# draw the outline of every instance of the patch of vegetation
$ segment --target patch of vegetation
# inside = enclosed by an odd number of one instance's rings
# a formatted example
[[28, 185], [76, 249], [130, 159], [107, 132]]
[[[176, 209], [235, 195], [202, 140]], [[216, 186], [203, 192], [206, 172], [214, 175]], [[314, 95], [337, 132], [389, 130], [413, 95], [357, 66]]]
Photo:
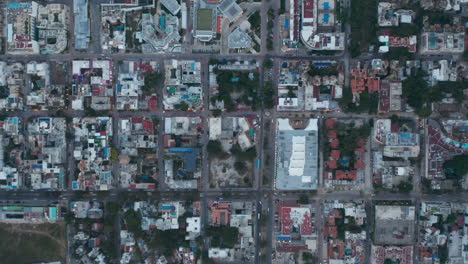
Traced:
[[368, 49], [370, 43], [376, 42], [377, 20], [377, 0], [351, 0], [351, 16], [352, 18], [350, 22], [351, 26], [351, 44], [349, 49], [350, 53], [353, 58], [359, 56], [361, 52]]
[[214, 247], [229, 248], [233, 248], [237, 242], [238, 240], [239, 233], [238, 228], [232, 227], [221, 226], [221, 227], [208, 227], [205, 234], [211, 238], [211, 246]]
[[261, 18], [260, 13], [261, 12], [257, 11], [253, 13], [252, 14], [248, 19], [248, 20], [251, 25], [251, 29], [259, 36], [260, 36], [261, 28]]
[[66, 254], [66, 237], [65, 225], [57, 224], [38, 224], [40, 225], [24, 224], [19, 225], [17, 224], [0, 224], [0, 230], [2, 234], [0, 238], [0, 255], [2, 263], [8, 263], [25, 264], [43, 262], [47, 262], [60, 261], [65, 264]]
[[165, 231], [159, 230], [155, 230], [152, 232], [151, 239], [149, 243], [150, 246], [157, 249], [167, 257], [172, 257], [175, 250], [182, 246], [187, 248], [191, 245], [185, 239], [185, 231], [181, 229], [170, 229]]
[[[259, 85], [259, 75], [257, 72], [251, 73], [246, 72], [226, 71], [217, 71], [217, 81], [219, 85], [219, 95], [212, 97], [211, 101], [220, 100], [224, 101], [225, 106], [227, 111], [234, 111], [237, 104], [243, 104], [249, 106], [255, 111], [260, 104], [257, 93], [257, 89]], [[233, 92], [241, 95], [235, 101], [232, 96]], [[253, 74], [250, 76], [254, 78], [250, 78], [249, 79], [249, 74]]]
[[247, 171], [247, 167], [245, 163], [246, 162], [241, 161], [237, 161], [234, 163], [234, 167], [236, 171], [239, 175], [242, 175], [246, 173]]
[[458, 186], [460, 184], [459, 183], [464, 180], [464, 174], [465, 176], [468, 172], [468, 155], [459, 155], [455, 156], [450, 160], [445, 161], [443, 165], [444, 172], [447, 178], [456, 181]]
[[321, 68], [315, 67], [312, 63], [309, 68], [308, 75], [310, 76], [314, 76], [318, 75], [319, 76], [323, 76], [338, 75], [338, 71], [336, 67], [337, 66], [332, 66], [324, 68]]
[[141, 228], [141, 215], [136, 212], [133, 210], [128, 210], [124, 213], [123, 217], [129, 231], [135, 234], [136, 237], [142, 237], [144, 233], [142, 229]]
[[272, 37], [269, 35], [267, 38], [267, 49], [268, 51], [272, 51], [273, 49], [273, 43], [274, 45]]
[[213, 156], [218, 158], [225, 159], [228, 155], [223, 149], [221, 142], [218, 140], [210, 140], [207, 145], [207, 150], [209, 154]]
[[366, 113], [373, 114], [377, 113], [379, 100], [379, 96], [378, 91], [370, 94], [366, 91], [362, 92], [359, 97], [359, 104], [353, 103], [353, 96], [351, 90], [348, 88], [343, 88], [343, 95], [339, 102], [341, 109], [345, 112], [362, 113]]
[[263, 88], [263, 107], [266, 109], [272, 109], [275, 105], [275, 90], [271, 81], [266, 81]]
[[335, 218], [335, 222], [338, 230], [338, 236], [337, 234], [338, 239], [343, 240], [345, 239], [345, 232], [348, 231], [352, 233], [360, 233], [362, 230], [361, 226], [357, 225], [354, 218], [352, 217], [348, 217], [345, 219], [349, 220], [345, 224], [344, 209], [337, 209], [341, 211], [341, 218]]
[[230, 152], [235, 156], [238, 161], [249, 161], [254, 160], [257, 156], [256, 148], [254, 147], [252, 147], [244, 151], [242, 150], [238, 144], [234, 144], [231, 149]]
[[302, 255], [302, 260], [307, 264], [312, 264], [317, 263], [318, 260], [316, 255], [315, 257], [312, 253], [308, 252], [303, 252]]
[[339, 149], [343, 157], [344, 156], [354, 157], [354, 152], [358, 146], [357, 144], [360, 139], [366, 139], [370, 136], [371, 128], [369, 124], [365, 124], [360, 127], [356, 127], [352, 124], [347, 124], [340, 122], [335, 122], [335, 130], [337, 133], [337, 137], [340, 142]]
[[279, 12], [280, 14], [284, 14], [286, 9], [285, 10], [286, 6], [286, 0], [280, 0], [280, 7]]
[[418, 25], [414, 24], [401, 24], [397, 27], [393, 27], [391, 28], [392, 32], [392, 36], [399, 37], [408, 37], [414, 35], [419, 35], [421, 29]]
[[214, 109], [212, 115], [213, 113], [213, 117], [217, 117], [221, 116], [222, 112], [222, 110], [218, 109]]
[[118, 148], [112, 147], [111, 150], [111, 160], [112, 162], [116, 162], [118, 159], [119, 153], [117, 149]]
[[430, 91], [430, 99], [434, 102], [441, 101], [443, 98], [444, 94], [450, 94], [458, 103], [462, 103], [463, 102], [464, 94], [463, 90], [466, 89], [466, 88], [468, 84], [465, 82], [439, 81]]
[[349, 18], [348, 16], [349, 12], [349, 8], [345, 8], [341, 6], [341, 1], [336, 1], [336, 8], [335, 6], [336, 13], [336, 17], [339, 22], [340, 20], [343, 26], [349, 22]]
[[182, 103], [174, 105], [174, 109], [182, 111], [187, 111], [189, 109], [189, 105], [187, 103], [183, 102]]
[[440, 263], [446, 263], [448, 259], [448, 249], [447, 245], [442, 245], [444, 246], [438, 246], [438, 252], [440, 260]]
[[402, 193], [410, 193], [413, 189], [413, 184], [411, 182], [407, 182], [404, 181], [400, 182], [397, 186], [399, 192]]
[[453, 15], [451, 14], [440, 11], [426, 11], [426, 9], [423, 13], [423, 16], [427, 16], [428, 18], [428, 22], [430, 25], [437, 24], [443, 24], [441, 25], [447, 24], [451, 25], [453, 21]]
[[342, 51], [338, 50], [311, 50], [307, 52], [309, 53], [307, 54], [312, 55], [316, 55], [331, 56], [336, 55], [340, 53], [342, 53]]
[[164, 74], [159, 72], [152, 72], [154, 73], [149, 73], [145, 74], [144, 79], [144, 85], [142, 88], [143, 92], [145, 92], [145, 94], [150, 94], [155, 93], [159, 90], [162, 89], [164, 81]]
[[108, 226], [112, 226], [113, 225], [118, 213], [120, 209], [120, 204], [115, 202], [108, 202], [106, 205], [106, 214], [104, 220], [104, 224]]
[[270, 31], [273, 29], [274, 25], [275, 13], [274, 9], [270, 8], [268, 11], [267, 16], [268, 14], [268, 20], [267, 27], [269, 34], [273, 32]]
[[415, 55], [414, 54], [414, 53], [409, 52], [408, 48], [404, 47], [396, 47], [394, 48], [390, 48], [388, 52], [383, 55], [384, 59], [387, 60], [401, 60], [399, 61], [413, 60]]
[[272, 69], [274, 64], [273, 60], [269, 59], [265, 59], [264, 62], [264, 67], [267, 69]]
[[0, 86], [0, 99], [3, 99], [8, 97], [8, 87], [6, 86]]
[[460, 82], [439, 82], [436, 86], [428, 88], [428, 85], [424, 78], [426, 74], [422, 72], [418, 72], [415, 76], [412, 76], [403, 81], [403, 95], [407, 100], [408, 104], [413, 107], [418, 115], [425, 117], [431, 115], [430, 104], [434, 102], [438, 102], [443, 99], [445, 94], [449, 94], [460, 103], [463, 99], [463, 90], [466, 86], [466, 83]]

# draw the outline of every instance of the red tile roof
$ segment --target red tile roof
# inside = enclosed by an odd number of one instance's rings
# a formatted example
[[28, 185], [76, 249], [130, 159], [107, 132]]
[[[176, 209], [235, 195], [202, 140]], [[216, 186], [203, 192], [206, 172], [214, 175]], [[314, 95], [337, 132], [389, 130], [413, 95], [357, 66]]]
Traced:
[[355, 169], [365, 169], [365, 165], [363, 161], [361, 160], [357, 160], [355, 163]]
[[357, 93], [359, 94], [365, 91], [370, 92], [368, 93], [378, 92], [380, 87], [380, 79], [379, 77], [375, 77], [369, 76], [369, 72], [367, 70], [361, 69], [353, 69], [352, 72], [351, 88], [353, 93]]
[[230, 215], [230, 203], [224, 203], [214, 202], [210, 205], [211, 215], [211, 224], [214, 226], [225, 225], [229, 225]]
[[292, 220], [290, 217], [291, 208], [287, 207], [283, 207], [280, 209], [280, 213], [282, 228], [282, 232], [280, 232], [284, 235], [289, 235], [291, 234], [292, 226]]
[[325, 235], [329, 236], [333, 238], [336, 238], [338, 234], [338, 230], [336, 226], [327, 226], [325, 229]]
[[303, 17], [306, 18], [314, 18], [314, 0], [304, 0], [303, 2], [304, 8], [303, 6], [304, 13]]
[[339, 150], [332, 150], [331, 153], [331, 157], [336, 160], [337, 160], [339, 159], [341, 154]]
[[327, 128], [328, 129], [333, 129], [334, 127], [334, 125], [336, 121], [336, 119], [330, 118], [331, 119], [327, 119], [325, 120], [325, 124]]
[[337, 149], [339, 147], [339, 143], [340, 143], [338, 139], [335, 139], [331, 141], [330, 144], [331, 148], [333, 149]]
[[312, 235], [313, 229], [312, 230], [312, 225], [311, 216], [307, 214], [304, 215], [304, 220], [300, 228], [300, 231], [301, 235]]
[[335, 179], [338, 180], [356, 180], [357, 178], [357, 171], [355, 170], [349, 171], [337, 170], [335, 173]]
[[329, 169], [336, 169], [337, 167], [337, 160], [330, 160], [326, 162], [328, 163], [327, 164]]

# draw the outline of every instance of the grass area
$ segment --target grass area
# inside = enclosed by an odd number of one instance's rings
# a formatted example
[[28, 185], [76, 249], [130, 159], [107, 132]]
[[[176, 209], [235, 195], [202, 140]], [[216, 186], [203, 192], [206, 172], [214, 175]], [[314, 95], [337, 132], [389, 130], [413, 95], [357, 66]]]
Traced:
[[0, 258], [2, 263], [28, 264], [38, 262], [45, 262], [60, 261], [65, 264], [67, 248], [66, 247], [66, 228], [64, 223], [56, 224], [2, 224], [0, 226], [0, 231], [2, 235], [0, 238]]
[[212, 12], [214, 12], [210, 9], [200, 9], [202, 8], [198, 9], [197, 20], [197, 30], [211, 30], [212, 24]]

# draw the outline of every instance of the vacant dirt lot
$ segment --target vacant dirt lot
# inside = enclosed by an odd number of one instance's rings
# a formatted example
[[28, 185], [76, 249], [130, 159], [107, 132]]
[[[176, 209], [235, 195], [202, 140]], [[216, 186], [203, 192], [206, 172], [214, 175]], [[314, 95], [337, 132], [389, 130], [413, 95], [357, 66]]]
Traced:
[[248, 161], [245, 162], [245, 171], [243, 174], [239, 174], [234, 167], [235, 157], [231, 157], [224, 160], [213, 158], [210, 162], [210, 180], [211, 188], [215, 188], [232, 187], [232, 188], [239, 187], [248, 187], [252, 184], [253, 170], [253, 166], [252, 162]]
[[38, 262], [45, 262], [60, 261], [65, 264], [67, 250], [66, 235], [66, 228], [64, 223], [54, 224], [45, 223], [43, 224], [10, 224], [0, 223], [0, 263], [7, 263], [28, 264]]

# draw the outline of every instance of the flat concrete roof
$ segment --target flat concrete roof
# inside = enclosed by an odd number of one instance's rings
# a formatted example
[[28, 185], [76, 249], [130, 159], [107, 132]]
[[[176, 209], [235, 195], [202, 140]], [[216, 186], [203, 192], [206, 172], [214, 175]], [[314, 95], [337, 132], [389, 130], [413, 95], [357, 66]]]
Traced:
[[252, 40], [248, 34], [238, 29], [235, 29], [228, 37], [228, 47], [231, 48], [250, 48], [252, 45]]
[[198, 9], [197, 20], [197, 30], [206, 30], [211, 31], [212, 29], [213, 17], [212, 19], [213, 11], [212, 9]]
[[316, 190], [318, 186], [318, 134], [317, 119], [313, 119], [305, 120], [307, 123], [304, 129], [294, 129], [291, 125], [289, 119], [278, 119], [278, 126], [276, 140], [276, 156], [275, 187], [279, 190]]
[[404, 245], [413, 244], [415, 237], [414, 233], [415, 227], [415, 206], [398, 206], [384, 205], [382, 206], [375, 206], [375, 244], [398, 245]]

